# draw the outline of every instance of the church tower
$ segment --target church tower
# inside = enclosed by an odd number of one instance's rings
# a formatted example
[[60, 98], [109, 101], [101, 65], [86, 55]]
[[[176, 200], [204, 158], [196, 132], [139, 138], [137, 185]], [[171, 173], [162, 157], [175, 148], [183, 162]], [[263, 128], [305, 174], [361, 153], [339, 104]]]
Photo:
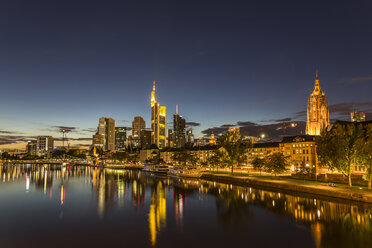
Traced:
[[325, 128], [330, 125], [329, 114], [328, 101], [320, 87], [318, 76], [318, 69], [316, 72], [316, 76], [314, 90], [310, 96], [308, 100], [307, 114], [306, 133], [308, 135], [320, 135]]

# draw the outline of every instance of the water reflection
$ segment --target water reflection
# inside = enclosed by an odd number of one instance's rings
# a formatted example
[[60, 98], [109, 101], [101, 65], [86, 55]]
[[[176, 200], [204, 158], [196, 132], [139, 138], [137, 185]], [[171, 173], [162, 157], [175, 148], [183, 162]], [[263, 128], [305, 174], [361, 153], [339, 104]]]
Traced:
[[[271, 213], [276, 216], [281, 216], [294, 220], [296, 228], [308, 230], [313, 238], [313, 245], [317, 247], [367, 247], [372, 245], [372, 209], [370, 205], [300, 196], [226, 184], [211, 181], [174, 179], [165, 177], [161, 178], [138, 171], [114, 170], [86, 167], [63, 167], [55, 165], [45, 165], [41, 166], [33, 165], [7, 166], [1, 165], [0, 170], [0, 190], [2, 184], [23, 184], [25, 193], [40, 192], [53, 201], [53, 190], [58, 192], [59, 203], [62, 208], [73, 200], [68, 197], [78, 188], [70, 186], [76, 181], [90, 185], [96, 204], [96, 213], [99, 220], [106, 220], [107, 216], [119, 209], [126, 209], [128, 205], [132, 212], [140, 216], [145, 215], [148, 233], [148, 245], [157, 246], [160, 241], [165, 242], [161, 237], [164, 233], [169, 232], [182, 234], [189, 232], [186, 227], [198, 229], [193, 224], [194, 219], [190, 211], [198, 212], [196, 207], [189, 207], [188, 201], [196, 202], [204, 207], [204, 200], [213, 199], [217, 222], [225, 228], [243, 231], [258, 216], [257, 207]], [[59, 218], [63, 216], [62, 210]]]

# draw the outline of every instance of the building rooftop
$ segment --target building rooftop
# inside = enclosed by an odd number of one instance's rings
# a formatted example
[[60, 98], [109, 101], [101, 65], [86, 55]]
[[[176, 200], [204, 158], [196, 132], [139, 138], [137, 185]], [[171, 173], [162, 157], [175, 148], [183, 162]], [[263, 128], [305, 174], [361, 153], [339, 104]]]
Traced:
[[296, 136], [290, 136], [284, 137], [281, 143], [285, 143], [300, 142], [304, 142], [315, 141], [315, 137], [317, 136], [313, 135], [298, 135]]

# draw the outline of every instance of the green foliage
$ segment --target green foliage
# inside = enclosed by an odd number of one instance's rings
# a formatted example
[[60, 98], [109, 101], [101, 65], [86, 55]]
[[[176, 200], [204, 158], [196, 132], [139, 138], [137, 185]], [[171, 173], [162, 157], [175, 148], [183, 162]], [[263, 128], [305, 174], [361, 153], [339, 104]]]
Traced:
[[260, 171], [264, 168], [265, 164], [265, 160], [258, 157], [256, 157], [251, 161], [253, 162], [251, 162], [255, 170], [260, 170]]
[[122, 161], [126, 161], [128, 159], [128, 155], [127, 152], [123, 151], [117, 151], [111, 155], [110, 159], [115, 160]]
[[207, 159], [207, 165], [210, 167], [214, 167], [212, 168], [219, 167], [222, 165], [221, 157], [221, 153], [218, 151], [217, 150], [214, 154]]
[[11, 159], [11, 155], [7, 152], [3, 152], [1, 155], [1, 159], [3, 160], [7, 160]]
[[332, 128], [329, 132], [325, 131], [318, 137], [316, 141], [317, 147], [317, 153], [319, 157], [320, 162], [324, 165], [328, 165], [332, 169], [336, 169], [345, 175], [349, 177], [349, 186], [352, 186], [351, 180], [352, 168], [352, 164], [356, 161], [358, 156], [357, 149], [358, 144], [362, 142], [364, 130], [361, 124], [357, 125], [345, 125], [338, 123]]
[[137, 153], [130, 153], [128, 154], [127, 155], [127, 161], [130, 163], [134, 163], [138, 162], [139, 156], [139, 154]]
[[174, 152], [172, 159], [176, 164], [181, 165], [185, 165], [189, 164], [196, 165], [197, 161], [198, 162], [196, 157], [193, 155], [191, 151], [188, 151], [184, 149]]
[[275, 152], [277, 153], [274, 153], [265, 158], [265, 162], [264, 169], [268, 172], [275, 174], [279, 174], [285, 171], [287, 166], [289, 165], [288, 160], [288, 158], [281, 153], [279, 152]]
[[235, 131], [231, 132], [227, 132], [222, 135], [218, 138], [217, 143], [222, 147], [221, 154], [222, 164], [226, 164], [227, 166], [231, 167], [231, 173], [233, 173], [234, 166], [240, 166], [246, 161], [247, 157], [247, 150], [251, 145], [250, 141], [246, 138], [246, 134], [241, 134], [238, 132]]
[[366, 172], [364, 176], [364, 179], [368, 181], [368, 188], [371, 189], [372, 179], [372, 124], [367, 124], [369, 125], [365, 128], [363, 138], [359, 139], [356, 144], [357, 154], [357, 161], [359, 165], [363, 166], [366, 170]]
[[165, 161], [164, 160], [160, 158], [160, 154], [158, 154], [146, 160], [146, 163], [151, 164], [157, 165], [160, 164], [165, 164]]

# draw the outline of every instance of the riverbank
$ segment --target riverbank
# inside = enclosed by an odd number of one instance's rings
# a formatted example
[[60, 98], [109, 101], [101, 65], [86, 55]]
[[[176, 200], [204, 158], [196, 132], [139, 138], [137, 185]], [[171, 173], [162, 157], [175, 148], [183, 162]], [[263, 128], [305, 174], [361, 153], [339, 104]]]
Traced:
[[344, 200], [348, 200], [368, 203], [372, 203], [372, 190], [369, 190], [357, 188], [347, 188], [337, 185], [334, 187], [325, 185], [327, 184], [313, 182], [282, 178], [278, 179], [274, 179], [265, 177], [235, 176], [236, 175], [221, 174], [206, 173], [202, 175], [202, 179], [217, 181], [222, 183], [226, 183], [237, 184], [243, 186], [253, 186], [262, 188], [269, 189], [297, 192], [304, 193], [312, 195], [322, 196], [334, 198], [339, 198]]

